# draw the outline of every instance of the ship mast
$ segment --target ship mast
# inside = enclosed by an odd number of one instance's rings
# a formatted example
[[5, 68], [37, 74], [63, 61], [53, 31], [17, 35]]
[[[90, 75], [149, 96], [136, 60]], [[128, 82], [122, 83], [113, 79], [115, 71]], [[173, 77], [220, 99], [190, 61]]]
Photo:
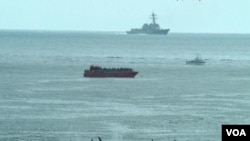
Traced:
[[153, 24], [156, 24], [156, 16], [153, 12], [152, 14], [152, 17], [151, 18], [153, 22]]

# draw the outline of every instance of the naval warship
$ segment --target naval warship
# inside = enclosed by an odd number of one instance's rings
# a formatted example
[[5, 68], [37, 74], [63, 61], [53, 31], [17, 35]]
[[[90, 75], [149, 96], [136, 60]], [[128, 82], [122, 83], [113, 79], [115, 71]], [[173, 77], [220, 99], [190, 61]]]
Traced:
[[156, 23], [156, 16], [153, 12], [151, 16], [152, 21], [153, 22], [149, 24], [145, 23], [142, 27], [143, 28], [136, 28], [132, 29], [129, 31], [127, 31], [127, 34], [158, 34], [167, 35], [170, 29], [161, 29], [159, 25], [159, 24]]

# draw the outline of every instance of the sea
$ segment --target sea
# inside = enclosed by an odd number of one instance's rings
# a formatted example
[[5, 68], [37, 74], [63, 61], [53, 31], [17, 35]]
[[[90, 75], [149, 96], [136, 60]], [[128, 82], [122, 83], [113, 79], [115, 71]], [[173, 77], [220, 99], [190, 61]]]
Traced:
[[[98, 141], [98, 136], [104, 141], [220, 141], [222, 124], [250, 124], [250, 34], [209, 34], [171, 33], [167, 35], [128, 35], [122, 32], [93, 32], [59, 31], [15, 31], [1, 30], [0, 35], [0, 141]], [[89, 69], [90, 65], [97, 65], [108, 68], [114, 68], [127, 67], [139, 72], [134, 78], [87, 78], [83, 77], [84, 70]], [[203, 65], [187, 65], [185, 61], [192, 60], [197, 54], [207, 62]]]

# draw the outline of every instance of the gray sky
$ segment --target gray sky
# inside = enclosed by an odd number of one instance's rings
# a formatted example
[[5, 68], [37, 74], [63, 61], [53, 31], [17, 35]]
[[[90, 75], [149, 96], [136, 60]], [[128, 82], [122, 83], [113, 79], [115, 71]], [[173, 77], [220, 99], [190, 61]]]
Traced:
[[152, 22], [149, 18], [153, 10], [158, 16], [157, 23], [159, 23], [162, 28], [170, 28], [172, 32], [185, 32], [220, 33], [250, 33], [250, 0], [182, 0], [177, 1], [175, 0], [0, 0], [0, 29], [3, 30], [7, 29], [34, 30], [70, 30], [93, 31], [124, 31], [129, 30], [132, 28], [140, 28], [142, 24]]

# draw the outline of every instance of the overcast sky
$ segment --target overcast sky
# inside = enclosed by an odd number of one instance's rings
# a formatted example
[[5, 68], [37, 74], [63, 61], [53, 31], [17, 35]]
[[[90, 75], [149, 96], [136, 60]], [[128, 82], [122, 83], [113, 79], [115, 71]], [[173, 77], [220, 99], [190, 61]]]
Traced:
[[0, 29], [3, 30], [9, 29], [30, 30], [64, 30], [97, 31], [124, 31], [129, 30], [132, 28], [140, 28], [142, 24], [151, 22], [149, 17], [153, 11], [158, 15], [157, 23], [160, 23], [161, 28], [170, 28], [172, 32], [186, 32], [219, 33], [250, 33], [250, 0], [178, 0], [180, 1], [174, 0], [0, 0]]

